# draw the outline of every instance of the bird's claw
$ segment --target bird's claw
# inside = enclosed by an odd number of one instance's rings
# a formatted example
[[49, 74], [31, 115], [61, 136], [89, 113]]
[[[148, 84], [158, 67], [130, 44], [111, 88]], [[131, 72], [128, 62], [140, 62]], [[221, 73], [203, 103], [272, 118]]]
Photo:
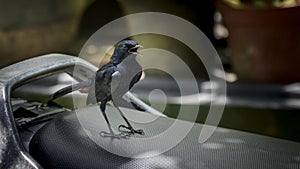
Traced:
[[[125, 132], [133, 135], [136, 134], [144, 135], [144, 131], [142, 129], [138, 129], [136, 130], [131, 127], [126, 126], [124, 125], [120, 125], [118, 128], [120, 132]], [[127, 131], [123, 131], [122, 128], [129, 130]]]
[[103, 131], [101, 133], [100, 131], [100, 136], [105, 137], [107, 137], [119, 139], [128, 139], [130, 136], [130, 134], [123, 132], [122, 132], [118, 134], [111, 133]]

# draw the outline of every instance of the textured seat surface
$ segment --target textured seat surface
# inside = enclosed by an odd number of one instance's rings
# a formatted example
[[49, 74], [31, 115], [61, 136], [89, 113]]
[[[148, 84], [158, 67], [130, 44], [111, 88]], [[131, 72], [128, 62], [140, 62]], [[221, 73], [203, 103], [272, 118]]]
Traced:
[[[143, 142], [143, 139], [154, 137], [171, 128], [175, 121], [174, 119], [153, 116], [135, 111], [122, 109], [126, 115], [132, 120], [139, 121], [143, 121], [143, 123], [134, 122], [134, 127], [144, 129], [146, 135], [142, 136], [135, 136], [129, 139], [114, 139], [104, 138], [99, 135], [99, 131], [107, 130], [106, 124], [97, 107], [92, 106], [76, 111], [68, 112], [43, 127], [32, 139], [30, 145], [30, 153], [43, 167], [48, 168], [123, 168], [138, 169], [143, 168], [148, 169], [168, 168], [172, 169], [177, 168], [193, 168], [197, 169], [202, 168], [244, 168], [268, 168], [272, 169], [281, 168], [300, 168], [300, 144], [293, 142], [249, 133], [221, 128], [218, 128], [212, 136], [204, 143], [199, 143], [198, 140], [203, 125], [184, 122], [179, 124], [189, 124], [193, 125], [190, 131], [178, 144], [161, 154], [155, 155], [150, 155], [162, 151], [160, 148], [154, 148], [147, 150], [150, 146], [147, 141]], [[114, 128], [123, 122], [118, 113], [108, 106], [108, 116]], [[129, 155], [140, 153], [144, 158], [133, 158]], [[176, 131], [170, 137], [168, 140], [176, 138]], [[143, 155], [149, 153], [149, 158]], [[154, 143], [163, 145], [168, 143], [158, 143]], [[120, 152], [118, 155], [111, 152]]]

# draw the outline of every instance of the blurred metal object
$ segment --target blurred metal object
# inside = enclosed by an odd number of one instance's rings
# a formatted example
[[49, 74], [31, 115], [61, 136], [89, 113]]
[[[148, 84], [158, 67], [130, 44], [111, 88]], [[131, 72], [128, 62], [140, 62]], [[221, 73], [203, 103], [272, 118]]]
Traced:
[[13, 115], [10, 98], [12, 89], [15, 87], [41, 77], [50, 75], [56, 73], [60, 71], [64, 71], [70, 74], [74, 73], [72, 67], [76, 65], [81, 72], [77, 74], [77, 78], [81, 78], [86, 77], [91, 74], [97, 69], [93, 65], [80, 59], [70, 56], [59, 54], [51, 54], [28, 60], [9, 66], [0, 70], [0, 129], [0, 164], [1, 168], [42, 168], [30, 157], [24, 149], [22, 145], [18, 134]]

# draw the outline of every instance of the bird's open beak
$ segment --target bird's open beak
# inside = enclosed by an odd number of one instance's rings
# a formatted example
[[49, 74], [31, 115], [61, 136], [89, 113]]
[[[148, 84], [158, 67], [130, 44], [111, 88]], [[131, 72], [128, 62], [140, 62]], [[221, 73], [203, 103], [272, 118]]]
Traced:
[[143, 46], [139, 45], [137, 45], [133, 47], [128, 50], [129, 53], [137, 54], [137, 49], [139, 48], [143, 48]]

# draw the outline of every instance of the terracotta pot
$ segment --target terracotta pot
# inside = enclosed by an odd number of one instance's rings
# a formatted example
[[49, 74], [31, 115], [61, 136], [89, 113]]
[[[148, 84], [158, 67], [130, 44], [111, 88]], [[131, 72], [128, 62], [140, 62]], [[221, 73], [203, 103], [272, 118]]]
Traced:
[[231, 60], [234, 70], [237, 74], [240, 80], [260, 82], [266, 82], [287, 83], [300, 81], [300, 29], [300, 6], [288, 8], [248, 9], [240, 9], [234, 8], [218, 0], [217, 7], [223, 16], [224, 22], [229, 31], [228, 43], [231, 50]]

